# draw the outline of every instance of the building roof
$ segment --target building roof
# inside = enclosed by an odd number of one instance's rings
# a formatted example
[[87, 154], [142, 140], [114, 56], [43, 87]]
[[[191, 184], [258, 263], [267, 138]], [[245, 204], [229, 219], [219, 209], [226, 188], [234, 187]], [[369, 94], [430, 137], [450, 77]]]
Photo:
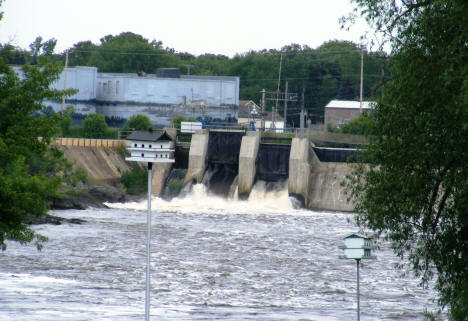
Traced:
[[257, 105], [251, 100], [239, 100], [238, 117], [239, 118], [258, 118], [260, 117], [259, 113], [260, 109], [261, 108]]
[[344, 238], [345, 239], [355, 238], [370, 239], [365, 236], [363, 236], [359, 234], [354, 233], [356, 234], [352, 234]]
[[[342, 108], [359, 109], [360, 107], [360, 102], [358, 101], [352, 101], [336, 100], [332, 100], [324, 107], [327, 108]], [[362, 108], [365, 109], [373, 109], [376, 103], [371, 101], [363, 101], [362, 104]]]
[[159, 132], [153, 131], [140, 131], [136, 130], [138, 131], [134, 131], [128, 136], [127, 136], [126, 140], [141, 141], [149, 141], [153, 142], [158, 141], [170, 141], [171, 139], [166, 132], [166, 131]]

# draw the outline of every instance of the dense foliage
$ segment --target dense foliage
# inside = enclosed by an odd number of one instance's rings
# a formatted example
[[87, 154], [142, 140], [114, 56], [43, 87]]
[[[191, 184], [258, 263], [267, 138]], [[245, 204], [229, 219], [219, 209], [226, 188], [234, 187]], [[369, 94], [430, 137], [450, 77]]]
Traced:
[[49, 85], [58, 78], [61, 71], [61, 64], [51, 64], [39, 54], [35, 66], [23, 65], [21, 77], [7, 65], [7, 61], [15, 55], [12, 46], [4, 45], [0, 57], [0, 209], [0, 248], [6, 250], [6, 239], [15, 240], [24, 243], [35, 241], [38, 248], [45, 238], [37, 234], [22, 222], [29, 215], [38, 216], [43, 215], [47, 210], [45, 201], [48, 197], [55, 196], [62, 179], [57, 173], [63, 173], [67, 166], [61, 152], [48, 146], [52, 137], [60, 131], [58, 124], [61, 119], [58, 115], [38, 115], [34, 113], [43, 109], [41, 104], [44, 99], [56, 99], [62, 97], [62, 92], [49, 89]]
[[[184, 73], [195, 75], [240, 76], [240, 99], [254, 101], [260, 105], [262, 88], [272, 92], [276, 91], [280, 60], [282, 55], [281, 91], [284, 91], [288, 81], [288, 93], [296, 93], [299, 98], [297, 102], [289, 102], [287, 119], [290, 124], [297, 124], [299, 115], [301, 91], [305, 88], [305, 107], [312, 122], [323, 122], [323, 108], [332, 99], [354, 100], [359, 98], [360, 75], [360, 48], [354, 43], [343, 41], [329, 41], [315, 49], [295, 44], [285, 46], [279, 50], [271, 49], [238, 54], [231, 58], [221, 55], [206, 54], [197, 56], [186, 53], [180, 53], [170, 48], [164, 48], [162, 42], [154, 40], [150, 41], [139, 35], [129, 32], [125, 32], [118, 35], [108, 35], [102, 38], [98, 45], [88, 41], [83, 41], [76, 44], [69, 50], [69, 66], [95, 66], [102, 72], [136, 73], [140, 72], [155, 73], [158, 68], [177, 67]], [[364, 52], [364, 97], [369, 98], [374, 87], [382, 81], [382, 73], [390, 75], [386, 65], [386, 55], [381, 52]], [[55, 61], [65, 62], [65, 53], [53, 54], [55, 39], [44, 41], [39, 37], [31, 44], [30, 52], [16, 47], [15, 55], [11, 57], [10, 63], [15, 64], [33, 63], [37, 52], [50, 56]], [[267, 111], [271, 110], [276, 101], [267, 100]], [[283, 104], [279, 103], [279, 112], [283, 115]]]
[[341, 125], [339, 128], [329, 124], [329, 128], [327, 128], [328, 131], [341, 133], [346, 134], [363, 135], [367, 136], [372, 135], [373, 131], [373, 121], [371, 113], [364, 113], [359, 116], [353, 119], [347, 123]]
[[107, 136], [108, 126], [103, 115], [99, 114], [92, 113], [92, 114], [87, 115], [83, 122], [83, 133], [84, 137], [89, 138], [106, 138]]
[[148, 174], [146, 170], [137, 167], [129, 171], [124, 172], [121, 177], [121, 183], [125, 186], [127, 193], [137, 195], [147, 191]]
[[369, 165], [360, 167], [350, 181], [358, 215], [358, 223], [362, 226], [373, 230], [389, 239], [396, 254], [405, 259], [424, 284], [435, 276], [435, 286], [439, 293], [440, 304], [449, 308], [451, 320], [467, 320], [468, 312], [468, 99], [468, 23], [468, 2], [461, 0], [446, 1], [438, 0], [417, 0], [400, 2], [369, 0], [355, 0], [361, 14], [379, 30], [384, 30], [384, 38], [391, 43], [393, 78], [386, 84], [384, 96], [380, 98], [373, 114], [374, 123], [373, 134], [365, 160]]
[[152, 128], [152, 126], [151, 122], [147, 116], [145, 115], [132, 115], [127, 121], [124, 126], [123, 130], [129, 131], [130, 130], [147, 130], [151, 128]]

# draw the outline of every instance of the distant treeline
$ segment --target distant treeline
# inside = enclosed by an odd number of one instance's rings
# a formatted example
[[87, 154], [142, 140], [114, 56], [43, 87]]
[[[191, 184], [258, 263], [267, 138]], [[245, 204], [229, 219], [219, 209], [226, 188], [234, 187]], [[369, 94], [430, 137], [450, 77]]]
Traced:
[[[240, 76], [240, 100], [252, 100], [260, 105], [262, 88], [272, 92], [277, 90], [278, 75], [281, 53], [283, 57], [280, 91], [284, 91], [286, 80], [288, 84], [288, 92], [297, 94], [299, 101], [288, 103], [288, 123], [297, 122], [301, 101], [301, 96], [303, 85], [305, 89], [304, 97], [305, 107], [313, 123], [323, 121], [323, 108], [331, 99], [355, 100], [359, 98], [360, 84], [360, 49], [358, 45], [345, 41], [329, 41], [314, 49], [296, 44], [287, 45], [278, 50], [274, 49], [255, 51], [238, 54], [231, 58], [223, 55], [206, 54], [197, 56], [188, 53], [178, 52], [170, 48], [164, 48], [161, 41], [150, 41], [137, 34], [126, 32], [116, 36], [110, 35], [103, 37], [98, 45], [88, 41], [79, 42], [69, 49], [69, 66], [96, 66], [100, 72], [135, 73], [140, 72], [155, 73], [158, 68], [174, 67], [179, 68], [183, 74], [225, 76]], [[375, 88], [381, 83], [384, 75], [390, 75], [387, 68], [388, 56], [381, 52], [364, 52], [363, 98], [370, 99]], [[39, 36], [30, 46], [30, 51], [15, 47], [15, 53], [9, 60], [10, 64], [35, 64], [39, 56], [49, 56], [54, 61], [65, 62], [65, 53], [54, 54], [55, 38], [44, 42]], [[275, 105], [276, 101], [267, 101], [268, 111]], [[279, 111], [283, 116], [283, 104], [279, 102]]]

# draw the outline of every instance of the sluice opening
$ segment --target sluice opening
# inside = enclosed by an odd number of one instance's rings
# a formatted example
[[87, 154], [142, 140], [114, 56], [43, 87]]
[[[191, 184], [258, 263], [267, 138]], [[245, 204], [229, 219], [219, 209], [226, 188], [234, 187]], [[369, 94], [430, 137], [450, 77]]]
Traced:
[[218, 164], [209, 164], [206, 171], [202, 182], [207, 188], [209, 192], [219, 196], [228, 197], [230, 196], [233, 183], [237, 184], [237, 179], [236, 181], [238, 170], [237, 165], [229, 164]]
[[262, 180], [270, 182], [279, 182], [283, 181], [287, 179], [289, 174], [289, 158], [291, 146], [289, 145], [267, 144], [260, 144], [257, 159], [257, 180]]

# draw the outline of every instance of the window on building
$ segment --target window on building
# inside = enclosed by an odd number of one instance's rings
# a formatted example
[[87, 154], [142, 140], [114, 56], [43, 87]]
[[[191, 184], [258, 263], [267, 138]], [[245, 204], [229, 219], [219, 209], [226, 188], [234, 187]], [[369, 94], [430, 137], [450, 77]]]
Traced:
[[142, 144], [142, 148], [146, 147], [144, 146], [146, 145]]
[[165, 155], [166, 159], [168, 156], [166, 153]]
[[152, 145], [150, 143], [149, 148], [152, 148]]
[[159, 145], [161, 146], [162, 149], [163, 147], [163, 145]]
[[134, 147], [137, 147], [137, 144], [135, 142]]
[[144, 157], [144, 153], [143, 154], [142, 152], [141, 157]]

